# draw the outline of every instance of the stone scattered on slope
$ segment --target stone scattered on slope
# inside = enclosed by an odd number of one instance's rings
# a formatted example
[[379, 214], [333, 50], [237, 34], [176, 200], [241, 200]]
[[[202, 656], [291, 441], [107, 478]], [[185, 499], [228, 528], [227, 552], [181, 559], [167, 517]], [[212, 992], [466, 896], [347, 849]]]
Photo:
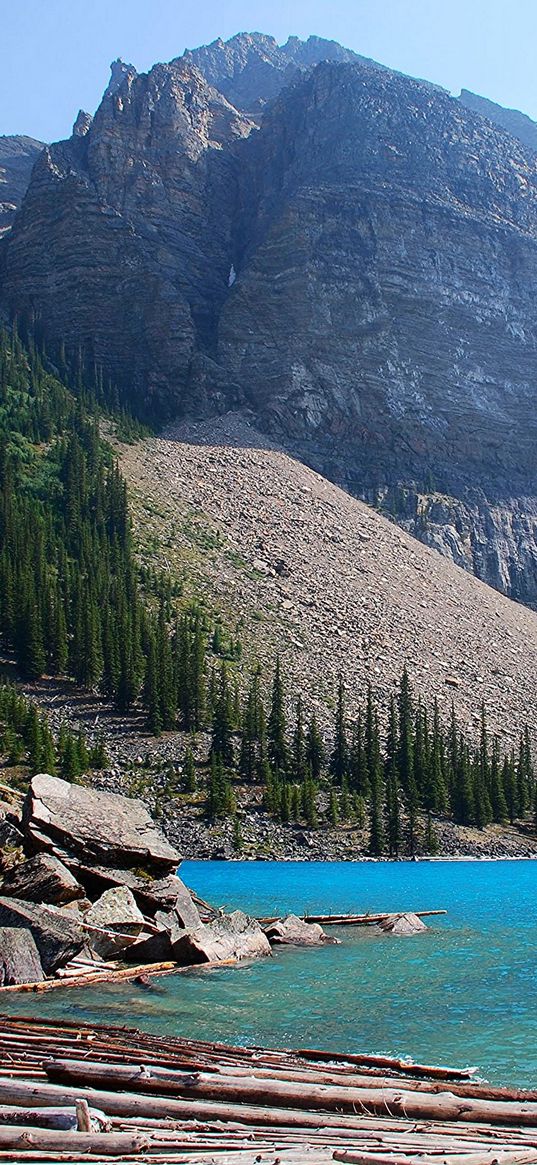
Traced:
[[50, 854], [40, 854], [15, 866], [4, 875], [1, 887], [2, 894], [22, 900], [48, 904], [59, 905], [84, 898], [84, 890], [73, 875], [59, 859]]
[[196, 930], [178, 933], [176, 937], [172, 936], [172, 946], [175, 959], [184, 965], [190, 965], [234, 959], [239, 960], [266, 956], [271, 953], [270, 943], [258, 923], [237, 909], [229, 915], [222, 916]]
[[30, 930], [22, 927], [0, 926], [0, 987], [25, 983], [40, 982], [44, 979], [43, 968], [35, 940]]
[[428, 929], [424, 922], [414, 913], [408, 912], [409, 913], [395, 914], [389, 916], [379, 924], [381, 928], [384, 932], [399, 936], [411, 935]]
[[74, 785], [48, 774], [39, 774], [32, 779], [24, 810], [25, 835], [27, 847], [39, 851], [43, 849], [57, 850], [60, 856], [68, 855], [90, 863], [94, 860], [105, 864], [143, 867], [145, 873], [163, 876], [174, 871], [180, 860], [177, 852], [169, 845], [140, 800]]
[[[441, 718], [448, 723], [453, 700], [458, 721], [470, 726], [484, 698], [491, 735], [501, 736], [503, 748], [517, 747], [520, 728], [527, 722], [533, 739], [537, 738], [537, 714], [534, 694], [537, 681], [537, 614], [503, 597], [418, 542], [388, 520], [268, 442], [253, 426], [251, 413], [229, 413], [219, 419], [175, 424], [163, 435], [124, 449], [121, 465], [135, 496], [135, 520], [140, 528], [157, 508], [163, 516], [156, 524], [173, 569], [186, 551], [192, 564], [193, 581], [230, 622], [242, 617], [249, 628], [251, 654], [269, 675], [277, 652], [284, 656], [287, 690], [303, 691], [304, 675], [308, 675], [308, 698], [323, 727], [334, 721], [326, 695], [336, 691], [340, 673], [349, 692], [365, 692], [369, 680], [378, 696], [390, 697], [406, 663], [415, 693], [429, 704], [437, 697]], [[196, 530], [215, 541], [211, 555], [196, 554], [190, 515], [195, 508]], [[272, 574], [257, 573], [253, 564], [262, 555]], [[275, 570], [280, 559], [289, 567], [285, 577]], [[458, 686], [446, 685], [446, 675], [460, 679]], [[184, 832], [185, 845], [195, 845], [197, 839]]]
[[328, 937], [320, 925], [316, 923], [308, 923], [292, 914], [265, 927], [264, 932], [272, 945], [283, 945], [314, 946], [329, 943], [333, 943], [338, 940]]
[[66, 915], [56, 908], [6, 897], [0, 897], [0, 927], [29, 929], [34, 938], [45, 974], [50, 975], [59, 967], [63, 966], [81, 950], [84, 944], [84, 935], [80, 922]]
[[130, 889], [124, 885], [107, 889], [85, 914], [85, 921], [88, 925], [107, 930], [117, 931], [121, 934], [136, 936], [140, 934], [144, 925], [144, 918], [137, 906], [133, 895]]

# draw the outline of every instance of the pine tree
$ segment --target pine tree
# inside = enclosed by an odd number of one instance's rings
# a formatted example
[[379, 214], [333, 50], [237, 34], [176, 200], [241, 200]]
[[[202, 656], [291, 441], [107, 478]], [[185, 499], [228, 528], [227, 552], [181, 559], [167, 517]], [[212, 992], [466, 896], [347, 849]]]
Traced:
[[306, 735], [305, 756], [306, 765], [309, 767], [313, 779], [316, 783], [321, 775], [325, 761], [325, 751], [323, 739], [319, 730], [315, 714], [313, 711], [309, 722]]
[[334, 780], [337, 784], [341, 785], [344, 777], [348, 772], [348, 750], [346, 730], [345, 695], [343, 680], [340, 673], [338, 686], [333, 748], [330, 761], [330, 770]]
[[330, 794], [328, 816], [330, 823], [333, 827], [337, 827], [339, 820], [339, 812], [337, 796], [335, 791], [332, 787]]
[[281, 774], [286, 773], [288, 765], [288, 757], [286, 740], [285, 700], [279, 654], [276, 659], [272, 688], [272, 694], [271, 705], [267, 728], [268, 755], [273, 767], [277, 766]]
[[226, 664], [222, 663], [220, 674], [220, 682], [219, 693], [213, 716], [212, 733], [211, 754], [219, 758], [224, 766], [232, 767], [234, 758], [232, 735], [232, 708]]
[[306, 750], [306, 744], [303, 721], [302, 700], [299, 695], [296, 707], [296, 719], [292, 747], [292, 751], [291, 770], [293, 779], [300, 784], [305, 779], [307, 767]]
[[390, 858], [398, 858], [401, 841], [401, 832], [399, 798], [398, 747], [398, 734], [397, 715], [395, 701], [392, 695], [390, 702], [390, 712], [386, 742], [385, 776], [386, 798], [386, 828], [388, 851]]
[[380, 753], [378, 719], [374, 716], [373, 731], [370, 747], [370, 783], [371, 787], [370, 800], [370, 822], [369, 845], [370, 853], [375, 856], [380, 856], [384, 849], [383, 811], [383, 786]]

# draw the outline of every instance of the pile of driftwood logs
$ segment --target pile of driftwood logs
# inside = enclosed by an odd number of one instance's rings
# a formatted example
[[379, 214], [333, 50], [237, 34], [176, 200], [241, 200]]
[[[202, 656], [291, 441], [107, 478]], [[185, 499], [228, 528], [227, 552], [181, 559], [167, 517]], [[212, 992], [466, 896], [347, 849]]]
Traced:
[[422, 1066], [384, 1057], [342, 1055], [310, 1050], [288, 1051], [238, 1048], [172, 1038], [162, 1038], [125, 1028], [0, 1017], [0, 1162], [77, 1162], [115, 1159], [127, 1162], [233, 1165], [315, 1165], [335, 1161], [369, 1165], [527, 1165], [537, 1161], [537, 1094], [471, 1082], [472, 1071]]

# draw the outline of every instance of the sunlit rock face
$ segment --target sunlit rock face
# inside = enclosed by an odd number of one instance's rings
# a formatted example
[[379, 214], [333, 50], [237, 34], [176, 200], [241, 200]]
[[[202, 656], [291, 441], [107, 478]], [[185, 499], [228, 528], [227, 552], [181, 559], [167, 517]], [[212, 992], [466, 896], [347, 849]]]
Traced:
[[46, 148], [40, 158], [4, 257], [4, 300], [11, 311], [39, 322], [50, 337], [84, 348], [138, 405], [149, 396], [155, 412], [174, 412], [183, 399], [195, 353], [213, 345], [217, 312], [228, 286], [231, 220], [235, 204], [236, 164], [231, 145], [249, 134], [252, 123], [206, 83], [199, 72], [180, 60], [172, 65], [156, 65], [148, 75], [137, 75], [130, 66], [117, 71], [92, 122], [77, 120], [71, 139]]

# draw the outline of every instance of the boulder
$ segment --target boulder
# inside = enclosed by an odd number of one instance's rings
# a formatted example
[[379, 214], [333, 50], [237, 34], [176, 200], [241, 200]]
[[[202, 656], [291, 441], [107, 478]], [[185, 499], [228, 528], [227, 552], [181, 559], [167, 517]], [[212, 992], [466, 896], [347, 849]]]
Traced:
[[129, 964], [145, 964], [172, 961], [176, 959], [172, 945], [172, 932], [164, 929], [152, 934], [142, 934], [138, 940], [123, 953], [123, 957]]
[[186, 929], [195, 929], [201, 922], [198, 910], [194, 903], [190, 891], [176, 874], [153, 882], [146, 882], [134, 888], [134, 893], [138, 902], [152, 915], [164, 911], [172, 911], [180, 925]]
[[133, 893], [137, 903], [144, 913], [154, 917], [158, 911], [168, 912], [175, 909], [182, 926], [191, 930], [200, 924], [200, 917], [189, 890], [178, 876], [172, 874], [156, 880], [137, 876], [132, 870], [123, 870], [98, 866], [78, 866], [77, 875], [90, 894], [99, 893], [111, 886], [127, 886]]
[[73, 875], [59, 859], [49, 854], [40, 854], [14, 867], [4, 875], [1, 887], [2, 894], [24, 900], [58, 905], [71, 902], [76, 899], [82, 899], [86, 896], [84, 890]]
[[90, 926], [106, 930], [116, 931], [123, 935], [138, 936], [144, 928], [144, 918], [137, 905], [131, 890], [125, 886], [118, 886], [107, 889], [85, 914], [84, 921]]
[[64, 965], [80, 951], [85, 943], [82, 927], [79, 921], [68, 916], [53, 906], [45, 906], [7, 897], [0, 897], [0, 927], [29, 929], [34, 938], [45, 974], [50, 975], [59, 967]]
[[0, 926], [0, 987], [25, 983], [42, 982], [45, 976], [35, 940], [30, 930], [22, 927]]
[[175, 959], [183, 965], [194, 965], [231, 959], [241, 959], [262, 957], [271, 954], [269, 941], [258, 923], [239, 910], [228, 915], [222, 916], [192, 931], [176, 931], [171, 933], [171, 943]]
[[33, 778], [24, 805], [23, 818], [26, 843], [30, 852], [50, 851], [61, 857], [68, 856], [91, 865], [95, 863], [110, 866], [141, 867], [148, 876], [164, 877], [176, 869], [180, 859], [178, 854], [155, 825], [143, 803], [139, 800], [71, 784], [49, 774], [39, 774]]
[[421, 919], [415, 913], [409, 912], [410, 913], [394, 914], [389, 916], [379, 924], [381, 928], [384, 932], [399, 936], [403, 936], [410, 935], [424, 931], [428, 929]]
[[335, 940], [327, 936], [320, 925], [316, 923], [308, 923], [294, 915], [290, 915], [283, 919], [280, 919], [264, 928], [264, 932], [272, 945], [285, 945], [312, 946], [333, 943]]

